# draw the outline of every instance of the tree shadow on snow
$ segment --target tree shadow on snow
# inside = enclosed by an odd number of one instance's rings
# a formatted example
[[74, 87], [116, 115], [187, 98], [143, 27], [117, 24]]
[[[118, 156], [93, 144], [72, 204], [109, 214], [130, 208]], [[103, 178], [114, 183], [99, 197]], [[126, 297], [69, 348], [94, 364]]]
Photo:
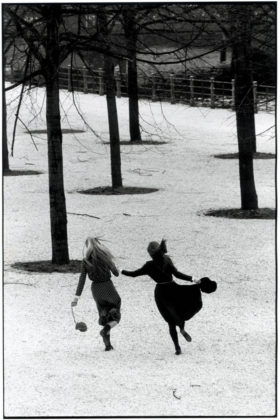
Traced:
[[105, 186], [103, 187], [96, 187], [91, 189], [83, 190], [78, 190], [77, 192], [81, 194], [96, 195], [121, 195], [140, 194], [144, 194], [156, 192], [159, 190], [155, 188], [141, 187], [122, 187], [114, 188], [110, 186]]
[[211, 209], [206, 211], [200, 212], [199, 211], [199, 215], [218, 217], [233, 219], [261, 219], [270, 220], [275, 219], [275, 215], [276, 215], [275, 209], [265, 208], [260, 208], [262, 209], [253, 210], [231, 209], [216, 209], [218, 210]]
[[[253, 158], [256, 159], [275, 159], [275, 154], [271, 153], [267, 153], [257, 152], [253, 154]], [[215, 158], [224, 159], [238, 159], [239, 157], [239, 153], [230, 153], [226, 154], [222, 154], [214, 155]]]
[[39, 175], [44, 173], [39, 171], [33, 170], [5, 170], [3, 173], [4, 176], [18, 176], [35, 175]]
[[20, 262], [16, 262], [10, 266], [15, 269], [20, 270], [31, 272], [50, 273], [56, 272], [59, 273], [80, 273], [81, 267], [81, 260], [70, 260], [69, 264], [62, 265], [52, 264], [52, 262], [48, 260], [44, 260], [42, 261]]

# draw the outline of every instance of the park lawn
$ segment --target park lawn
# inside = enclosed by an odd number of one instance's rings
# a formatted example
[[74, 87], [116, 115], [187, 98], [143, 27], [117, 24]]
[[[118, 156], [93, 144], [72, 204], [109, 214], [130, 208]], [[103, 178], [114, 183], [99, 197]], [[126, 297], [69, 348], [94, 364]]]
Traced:
[[[237, 159], [217, 159], [213, 155], [237, 152], [235, 113], [230, 110], [195, 108], [179, 104], [140, 102], [141, 125], [144, 139], [167, 144], [121, 145], [123, 186], [155, 188], [159, 191], [148, 194], [122, 195], [85, 195], [77, 192], [110, 184], [110, 151], [105, 98], [95, 95], [75, 94], [75, 101], [96, 136], [80, 118], [72, 102], [72, 94], [61, 90], [62, 127], [66, 130], [63, 136], [64, 176], [68, 222], [68, 234], [70, 259], [81, 259], [84, 240], [88, 235], [101, 236], [116, 257], [116, 262], [120, 269], [136, 269], [148, 259], [146, 249], [149, 241], [166, 238], [169, 253], [178, 269], [197, 278], [208, 276], [219, 284], [213, 295], [203, 295], [203, 309], [185, 325], [193, 340], [190, 344], [180, 338], [183, 355], [175, 356], [167, 325], [158, 312], [153, 297], [154, 283], [147, 277], [132, 279], [122, 276], [112, 279], [122, 298], [122, 321], [112, 332], [114, 351], [105, 353], [99, 331], [97, 311], [91, 296], [89, 280], [75, 312], [77, 319], [87, 322], [88, 332], [82, 333], [75, 330], [70, 308], [78, 280], [78, 273], [34, 273], [12, 268], [15, 262], [49, 260], [51, 256], [46, 137], [44, 89], [40, 88], [26, 96], [20, 117], [27, 127], [18, 124], [14, 155], [10, 160], [11, 170], [35, 170], [42, 174], [5, 177], [3, 182], [4, 196], [4, 414], [11, 417], [92, 416], [273, 416], [275, 412], [275, 220], [216, 218], [203, 215], [209, 209], [240, 208], [240, 196], [238, 164]], [[275, 208], [275, 159], [254, 160], [256, 186], [260, 208]], [[275, 153], [274, 114], [259, 112], [256, 116], [258, 152]], [[120, 97], [117, 101], [121, 141], [128, 141], [128, 100]], [[15, 110], [13, 98], [20, 91], [10, 91], [8, 95], [8, 133], [11, 140]], [[26, 127], [35, 131], [33, 141], [27, 132]]]

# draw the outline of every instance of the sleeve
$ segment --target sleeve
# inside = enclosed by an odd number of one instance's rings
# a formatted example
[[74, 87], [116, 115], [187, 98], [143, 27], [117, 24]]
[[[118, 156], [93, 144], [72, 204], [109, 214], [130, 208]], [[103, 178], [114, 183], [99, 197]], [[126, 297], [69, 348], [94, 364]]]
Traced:
[[111, 272], [117, 277], [119, 276], [119, 272], [117, 268], [113, 262], [112, 263], [112, 264], [110, 268]]
[[174, 265], [171, 259], [169, 257], [169, 262], [171, 269], [172, 274], [177, 278], [188, 281], [192, 281], [192, 276], [187, 275], [180, 272], [177, 269]]
[[81, 295], [85, 284], [87, 272], [86, 267], [86, 265], [84, 261], [82, 261], [81, 266], [81, 273], [79, 279], [78, 285], [76, 291], [76, 296], [80, 297]]
[[144, 266], [137, 270], [133, 271], [122, 270], [122, 274], [127, 276], [134, 277], [135, 277], [148, 274], [147, 266], [147, 262]]

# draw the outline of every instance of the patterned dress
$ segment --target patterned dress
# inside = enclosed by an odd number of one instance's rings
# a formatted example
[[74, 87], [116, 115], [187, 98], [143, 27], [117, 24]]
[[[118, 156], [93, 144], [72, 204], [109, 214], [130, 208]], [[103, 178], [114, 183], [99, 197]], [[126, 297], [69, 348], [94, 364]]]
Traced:
[[77, 288], [76, 295], [81, 296], [83, 290], [87, 275], [92, 282], [91, 287], [92, 294], [97, 306], [99, 317], [99, 324], [104, 326], [111, 321], [115, 321], [119, 322], [121, 317], [120, 309], [121, 307], [121, 299], [111, 279], [111, 272], [117, 277], [119, 274], [117, 269], [113, 263], [110, 267], [106, 266], [101, 263], [93, 265], [87, 260], [83, 258], [81, 265], [81, 272]]

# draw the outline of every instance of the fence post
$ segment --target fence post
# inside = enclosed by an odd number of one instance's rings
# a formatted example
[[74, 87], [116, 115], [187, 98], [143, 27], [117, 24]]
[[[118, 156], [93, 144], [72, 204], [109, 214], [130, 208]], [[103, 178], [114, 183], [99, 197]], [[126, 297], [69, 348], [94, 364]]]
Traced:
[[232, 82], [232, 87], [231, 91], [232, 93], [231, 92], [232, 100], [232, 106], [231, 106], [233, 111], [235, 111], [235, 79], [232, 79], [231, 84]]
[[257, 95], [257, 81], [253, 81], [253, 93], [254, 109], [254, 113], [258, 113]]
[[174, 73], [171, 73], [170, 76], [170, 96], [171, 104], [174, 104], [176, 102], [175, 99], [174, 82]]
[[99, 95], [102, 96], [104, 95], [104, 86], [103, 69], [101, 68], [99, 68], [99, 77], [98, 75], [99, 83]]
[[194, 76], [190, 76], [190, 105], [193, 106], [194, 106]]
[[214, 108], [215, 106], [215, 102], [214, 87], [214, 77], [210, 77], [210, 87], [211, 103], [211, 108]]
[[116, 94], [117, 98], [121, 98], [121, 82], [120, 71], [116, 71], [115, 73], [116, 87]]
[[70, 63], [68, 66], [68, 90], [69, 92], [73, 91], [72, 81], [71, 79], [72, 73], [72, 69]]
[[87, 70], [85, 66], [84, 66], [82, 71], [83, 73], [83, 91], [86, 95], [88, 92], [88, 85]]
[[155, 73], [152, 73], [152, 102], [155, 102], [157, 100], [156, 93], [156, 86]]

